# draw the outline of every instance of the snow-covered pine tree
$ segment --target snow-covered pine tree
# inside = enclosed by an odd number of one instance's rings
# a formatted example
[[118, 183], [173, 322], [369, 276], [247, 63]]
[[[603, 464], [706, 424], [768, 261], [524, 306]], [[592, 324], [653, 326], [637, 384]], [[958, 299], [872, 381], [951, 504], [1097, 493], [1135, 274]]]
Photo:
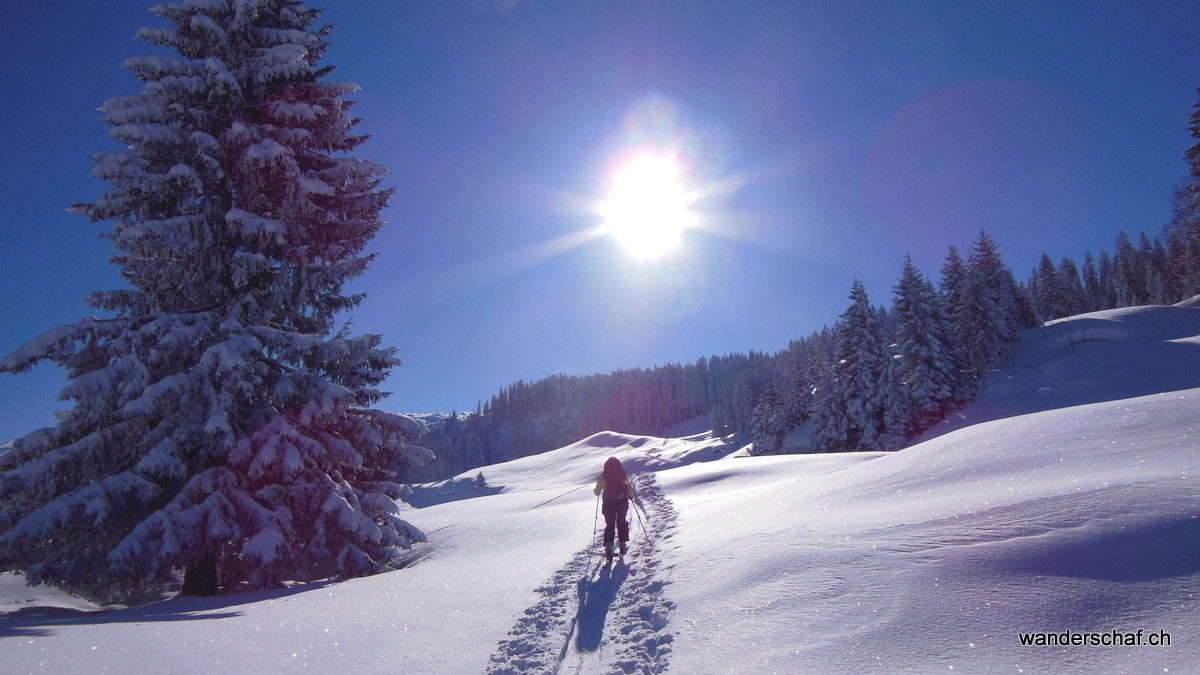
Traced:
[[820, 334], [815, 333], [805, 338], [790, 341], [788, 348], [778, 355], [780, 375], [779, 393], [783, 407], [787, 430], [800, 426], [808, 420], [814, 386], [814, 361], [820, 358], [815, 354], [822, 346]]
[[1107, 251], [1101, 250], [1098, 258], [1097, 269], [1098, 283], [1096, 309], [1110, 309], [1118, 307], [1117, 292], [1114, 279], [1114, 267], [1112, 259]]
[[[1018, 282], [1011, 270], [1002, 266], [1001, 283], [1002, 294], [1011, 302], [1015, 327], [1018, 332], [1023, 329], [1030, 329], [1039, 327], [1042, 323], [1038, 316], [1026, 287]], [[1019, 340], [1019, 334], [1015, 339]]]
[[295, 0], [186, 0], [152, 8], [170, 27], [141, 29], [139, 37], [179, 55], [132, 58], [124, 64], [145, 84], [140, 94], [113, 98], [101, 108], [111, 138], [128, 149], [96, 155], [94, 174], [114, 185], [95, 202], [74, 207], [95, 221], [111, 220], [114, 258], [130, 288], [89, 294], [89, 304], [112, 315], [63, 326], [30, 341], [0, 362], [0, 371], [19, 372], [43, 360], [66, 367], [70, 382], [61, 395], [74, 404], [57, 425], [20, 438], [0, 463], [0, 564], [35, 583], [46, 582], [93, 598], [114, 599], [139, 588], [160, 588], [180, 570], [219, 572], [223, 586], [256, 586], [382, 571], [423, 534], [398, 517], [396, 469], [426, 459], [429, 452], [407, 444], [422, 431], [416, 420], [369, 409], [386, 394], [376, 388], [399, 360], [377, 335], [351, 336], [335, 327], [335, 316], [363, 299], [343, 291], [344, 283], [364, 272], [370, 258], [362, 249], [381, 226], [379, 215], [391, 192], [379, 186], [387, 168], [346, 154], [362, 142], [347, 111], [352, 84], [324, 79], [331, 69], [320, 65], [329, 27], [313, 28], [318, 13]]
[[[810, 418], [812, 422], [812, 447], [819, 451], [832, 452], [847, 450], [847, 439], [848, 421], [844, 396], [833, 365], [826, 353], [820, 352], [813, 364], [815, 373], [813, 378], [816, 383], [811, 400]], [[835, 323], [834, 331], [838, 330]]]
[[1185, 151], [1185, 160], [1188, 165], [1188, 173], [1176, 191], [1173, 206], [1173, 216], [1168, 233], [1169, 287], [1179, 301], [1200, 293], [1200, 99], [1193, 105], [1187, 123], [1188, 132], [1197, 141]]
[[775, 387], [777, 375], [770, 357], [763, 353], [751, 351], [748, 355], [748, 365], [734, 377], [729, 397], [732, 419], [729, 425], [737, 432], [749, 430], [752, 425], [752, 414], [761, 394], [768, 388]]
[[1086, 311], [1102, 310], [1103, 292], [1096, 263], [1091, 253], [1087, 251], [1085, 255], [1082, 278], [1086, 302]]
[[905, 445], [904, 431], [907, 413], [896, 366], [898, 360], [896, 323], [887, 308], [881, 305], [876, 310], [877, 320], [876, 325], [877, 339], [884, 357], [886, 365], [879, 375], [877, 387], [883, 396], [883, 414], [880, 439], [877, 446], [879, 450], [898, 450]]
[[963, 402], [954, 399], [954, 383], [957, 369], [949, 336], [949, 323], [933, 286], [916, 267], [910, 255], [906, 255], [901, 276], [894, 290], [892, 315], [897, 327], [896, 346], [900, 355], [896, 362], [897, 376], [903, 401], [902, 432], [905, 440], [910, 440], [941, 420]]
[[968, 315], [964, 308], [967, 306], [967, 273], [966, 264], [957, 248], [951, 245], [943, 264], [939, 285], [942, 305], [948, 316], [953, 358], [953, 362], [957, 369], [952, 387], [953, 395], [957, 400], [968, 401], [975, 395], [978, 386], [977, 369], [971, 359], [972, 355], [966, 348], [970, 343], [971, 328]]
[[1117, 307], [1133, 306], [1143, 304], [1145, 300], [1146, 276], [1145, 266], [1137, 250], [1133, 245], [1127, 233], [1123, 231], [1118, 234], [1113, 259], [1113, 282], [1117, 297]]
[[1090, 305], [1081, 275], [1073, 259], [1064, 256], [1058, 267], [1058, 281], [1065, 294], [1067, 316], [1072, 316], [1090, 311]]
[[854, 280], [850, 296], [851, 304], [840, 317], [837, 327], [834, 369], [845, 406], [846, 422], [845, 445], [848, 450], [892, 450], [899, 448], [899, 439], [890, 423], [895, 417], [898, 398], [895, 391], [892, 361], [878, 315], [871, 306], [864, 287], [860, 281]]
[[1141, 301], [1145, 304], [1168, 304], [1167, 295], [1167, 271], [1166, 252], [1160, 240], [1156, 239], [1152, 242], [1146, 232], [1141, 232], [1139, 242], [1139, 257], [1143, 270], [1144, 276]]
[[1034, 270], [1030, 282], [1030, 292], [1035, 308], [1041, 319], [1047, 321], [1060, 318], [1068, 315], [1068, 300], [1066, 290], [1061, 282], [1058, 268], [1054, 264], [1048, 254], [1043, 253], [1040, 259], [1038, 267]]
[[[1167, 228], [1166, 260], [1168, 273], [1168, 289], [1175, 301], [1184, 300], [1200, 293], [1200, 166], [1192, 170], [1198, 177], [1187, 176], [1175, 189], [1172, 200], [1172, 219]], [[1200, 141], [1193, 148], [1200, 157]], [[1200, 139], [1200, 128], [1194, 131]]]
[[1020, 290], [1011, 273], [1002, 262], [997, 245], [986, 232], [982, 232], [971, 249], [961, 281], [957, 282], [956, 295], [949, 306], [953, 317], [955, 337], [959, 342], [964, 364], [973, 379], [981, 380], [987, 372], [1008, 357], [1022, 327], [1036, 322], [1032, 309], [1020, 294]]
[[757, 402], [752, 411], [750, 431], [754, 455], [779, 454], [783, 437], [787, 430], [783, 428], [783, 417], [784, 411], [780, 395], [775, 387], [769, 387], [760, 394]]

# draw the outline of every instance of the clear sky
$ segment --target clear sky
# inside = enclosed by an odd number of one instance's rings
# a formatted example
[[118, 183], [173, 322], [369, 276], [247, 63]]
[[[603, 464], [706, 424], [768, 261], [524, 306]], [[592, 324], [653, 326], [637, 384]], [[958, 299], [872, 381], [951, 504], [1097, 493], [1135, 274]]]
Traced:
[[[513, 381], [688, 361], [714, 354], [777, 349], [837, 319], [854, 278], [862, 279], [875, 304], [888, 303], [906, 251], [934, 279], [950, 244], [964, 250], [986, 228], [1021, 281], [1045, 252], [1057, 259], [1110, 248], [1117, 232], [1158, 234], [1169, 216], [1169, 193], [1184, 172], [1185, 122], [1200, 82], [1200, 3], [1193, 0], [974, 2], [807, 1], [325, 0], [324, 20], [336, 25], [326, 63], [338, 66], [333, 76], [361, 84], [356, 111], [372, 138], [355, 154], [389, 166], [395, 193], [384, 215], [389, 224], [370, 245], [379, 257], [354, 287], [369, 294], [353, 317], [355, 332], [381, 333], [406, 362], [388, 379], [386, 409], [410, 412], [467, 410]], [[0, 130], [0, 353], [44, 331], [94, 313], [80, 300], [87, 292], [121, 284], [98, 225], [64, 212], [67, 205], [96, 198], [107, 185], [90, 177], [90, 154], [111, 148], [96, 108], [108, 98], [141, 90], [121, 60], [156, 51], [131, 37], [142, 25], [162, 25], [141, 0], [13, 3], [0, 30]], [[617, 161], [633, 144], [653, 141], [673, 147], [694, 200], [695, 224], [672, 251], [650, 261], [632, 256], [610, 236], [594, 236]], [[45, 365], [24, 376], [0, 375], [0, 441], [48, 424], [63, 377]]]

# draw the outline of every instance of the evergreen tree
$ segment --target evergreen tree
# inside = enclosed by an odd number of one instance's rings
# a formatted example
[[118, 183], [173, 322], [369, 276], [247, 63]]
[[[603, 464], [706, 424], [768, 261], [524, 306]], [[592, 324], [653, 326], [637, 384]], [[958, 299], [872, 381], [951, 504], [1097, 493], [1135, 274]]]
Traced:
[[961, 402], [954, 399], [955, 365], [949, 339], [949, 324], [933, 286], [914, 265], [911, 256], [906, 255], [901, 276], [894, 290], [892, 314], [897, 326], [896, 343], [899, 357], [896, 362], [897, 378], [902, 394], [901, 432], [905, 440], [910, 440], [941, 420]]
[[897, 351], [897, 325], [886, 308], [881, 306], [876, 312], [877, 320], [875, 328], [877, 339], [884, 361], [884, 365], [877, 379], [877, 385], [882, 407], [879, 438], [876, 449], [884, 451], [899, 450], [906, 442], [905, 429], [908, 419], [908, 412], [897, 366], [899, 355]]
[[1143, 275], [1143, 283], [1140, 300], [1142, 304], [1166, 304], [1167, 287], [1166, 272], [1166, 252], [1159, 241], [1152, 242], [1146, 233], [1142, 231], [1139, 240], [1138, 256]]
[[1048, 254], [1043, 253], [1040, 259], [1039, 266], [1034, 270], [1030, 285], [1030, 291], [1036, 311], [1042, 320], [1047, 321], [1063, 317], [1068, 315], [1068, 302], [1066, 291], [1061, 282], [1058, 268], [1054, 264]]
[[846, 422], [845, 447], [850, 450], [890, 450], [899, 447], [890, 424], [895, 413], [896, 397], [891, 359], [877, 313], [871, 308], [866, 291], [861, 282], [855, 280], [850, 293], [851, 304], [840, 317], [837, 329], [834, 369], [845, 407]]
[[1070, 258], [1063, 258], [1057, 270], [1058, 282], [1064, 294], [1066, 316], [1072, 316], [1090, 311], [1090, 305], [1087, 292], [1084, 287], [1082, 279], [1074, 261]]
[[1144, 267], [1137, 251], [1132, 244], [1128, 235], [1122, 231], [1118, 235], [1115, 245], [1115, 249], [1112, 261], [1112, 277], [1113, 285], [1116, 295], [1116, 307], [1126, 307], [1144, 304], [1146, 283]]
[[1168, 291], [1172, 299], [1179, 301], [1187, 299], [1200, 293], [1200, 237], [1200, 218], [1191, 219], [1178, 213], [1171, 224], [1167, 234], [1168, 240], [1166, 257], [1168, 273]]
[[726, 436], [736, 432], [731, 425], [731, 419], [733, 415], [730, 410], [730, 406], [724, 399], [718, 399], [711, 405], [710, 416], [711, 424], [713, 433], [718, 436]]
[[1083, 285], [1086, 297], [1087, 303], [1086, 311], [1095, 311], [1103, 308], [1104, 293], [1101, 285], [1096, 263], [1091, 253], [1089, 252], [1085, 254], [1085, 259], [1083, 273]]
[[1101, 250], [1098, 261], [1098, 301], [1095, 309], [1110, 309], [1118, 307], [1118, 297], [1113, 260], [1107, 251]]
[[130, 287], [91, 294], [87, 302], [112, 316], [87, 319], [48, 332], [0, 361], [0, 371], [18, 372], [44, 360], [66, 367], [70, 381], [62, 396], [74, 404], [57, 426], [26, 435], [0, 461], [0, 561], [6, 569], [89, 596], [110, 599], [140, 587], [157, 587], [189, 567], [185, 590], [212, 592], [218, 570], [223, 586], [258, 586], [382, 571], [422, 534], [398, 517], [396, 470], [427, 458], [429, 452], [406, 444], [422, 431], [416, 420], [369, 409], [386, 394], [376, 388], [399, 358], [374, 335], [351, 337], [345, 328], [335, 331], [335, 316], [362, 301], [342, 288], [366, 269], [365, 246], [382, 224], [378, 217], [391, 192], [379, 186], [385, 167], [346, 155], [359, 144], [345, 98], [355, 85], [323, 79], [331, 69], [320, 65], [329, 27], [313, 28], [317, 13], [294, 0], [189, 0], [152, 8], [170, 27], [142, 29], [139, 38], [175, 51], [179, 56], [132, 58], [125, 63], [144, 84], [141, 94], [110, 99], [101, 109], [111, 137], [129, 149], [96, 155], [94, 174], [114, 185], [95, 202], [73, 207], [95, 221], [112, 220], [113, 259]]
[[833, 452], [848, 450], [847, 441], [849, 424], [844, 396], [836, 373], [826, 354], [822, 353], [814, 364], [817, 375], [814, 379], [817, 383], [812, 399], [812, 406], [810, 416], [813, 425], [812, 446], [820, 451]]
[[731, 416], [730, 426], [736, 431], [747, 431], [751, 428], [753, 411], [763, 392], [776, 386], [776, 375], [773, 361], [764, 353], [751, 351], [749, 355], [747, 366], [734, 376], [729, 397]]
[[808, 418], [814, 386], [813, 371], [813, 363], [816, 358], [816, 350], [820, 349], [819, 343], [820, 337], [818, 333], [807, 338], [791, 341], [787, 350], [782, 356], [781, 371], [781, 394], [786, 412], [787, 423], [789, 430], [803, 424]]
[[751, 435], [755, 455], [778, 454], [782, 447], [783, 438], [789, 430], [786, 407], [783, 398], [775, 387], [768, 387], [760, 396], [752, 412]]
[[987, 371], [1003, 362], [1011, 354], [1011, 346], [1018, 338], [1018, 331], [1022, 324], [1020, 301], [1011, 272], [1003, 265], [997, 245], [986, 232], [981, 232], [980, 237], [972, 247], [967, 264], [963, 305], [953, 310], [961, 313], [963, 327], [961, 331], [968, 366], [974, 377], [980, 380]]
[[1013, 341], [1019, 340], [1019, 331], [1023, 329], [1032, 329], [1041, 326], [1041, 321], [1037, 314], [1026, 287], [1017, 282], [1011, 270], [1006, 267], [1002, 269], [1001, 280], [1001, 291], [1007, 302], [1011, 304], [1015, 331]]
[[1200, 293], [1200, 99], [1193, 106], [1188, 121], [1188, 129], [1191, 136], [1197, 140], [1184, 154], [1189, 169], [1182, 183], [1175, 191], [1173, 202], [1173, 217], [1168, 229], [1167, 256], [1168, 279], [1167, 284], [1173, 299], [1177, 301], [1187, 299]]
[[976, 371], [970, 362], [966, 348], [970, 343], [970, 329], [969, 316], [966, 311], [967, 303], [967, 272], [966, 265], [957, 248], [952, 244], [944, 261], [939, 284], [941, 293], [941, 305], [948, 315], [953, 361], [957, 371], [952, 386], [953, 398], [964, 401], [972, 399], [976, 390], [977, 376]]

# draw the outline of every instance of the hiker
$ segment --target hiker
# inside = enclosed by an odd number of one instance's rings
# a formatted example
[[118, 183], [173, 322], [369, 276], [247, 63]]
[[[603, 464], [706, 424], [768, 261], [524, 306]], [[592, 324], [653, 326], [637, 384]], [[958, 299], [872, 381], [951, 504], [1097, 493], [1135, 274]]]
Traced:
[[611, 560], [613, 556], [614, 530], [618, 540], [620, 555], [625, 555], [629, 538], [629, 524], [627, 518], [629, 500], [634, 498], [634, 491], [627, 478], [626, 472], [618, 459], [613, 456], [606, 460], [602, 473], [597, 482], [594, 491], [597, 496], [602, 495], [602, 512], [605, 518], [604, 543], [606, 557]]

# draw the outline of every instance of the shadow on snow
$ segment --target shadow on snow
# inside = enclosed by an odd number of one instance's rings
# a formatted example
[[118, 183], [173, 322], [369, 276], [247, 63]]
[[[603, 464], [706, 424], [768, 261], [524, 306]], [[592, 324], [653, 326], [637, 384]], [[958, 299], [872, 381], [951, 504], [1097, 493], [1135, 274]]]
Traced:
[[52, 635], [57, 627], [110, 624], [223, 619], [241, 616], [242, 611], [222, 611], [242, 605], [279, 599], [307, 591], [317, 590], [338, 582], [322, 581], [305, 584], [299, 584], [288, 588], [245, 592], [213, 597], [176, 597], [143, 605], [119, 608], [102, 608], [91, 610], [41, 605], [33, 605], [0, 614], [0, 637], [42, 637]]
[[601, 570], [598, 577], [589, 583], [585, 581], [581, 583], [581, 593], [577, 623], [576, 650], [582, 652], [590, 652], [599, 649], [602, 641], [604, 625], [610, 608], [617, 597], [621, 586], [629, 574], [629, 570], [623, 560], [619, 560], [615, 565], [605, 565]]
[[1027, 559], [1019, 566], [1026, 571], [1050, 576], [1071, 577], [1122, 582], [1144, 582], [1193, 575], [1200, 571], [1200, 519], [1189, 517], [1171, 522], [1131, 528], [1094, 537], [1087, 541], [1068, 546]]

